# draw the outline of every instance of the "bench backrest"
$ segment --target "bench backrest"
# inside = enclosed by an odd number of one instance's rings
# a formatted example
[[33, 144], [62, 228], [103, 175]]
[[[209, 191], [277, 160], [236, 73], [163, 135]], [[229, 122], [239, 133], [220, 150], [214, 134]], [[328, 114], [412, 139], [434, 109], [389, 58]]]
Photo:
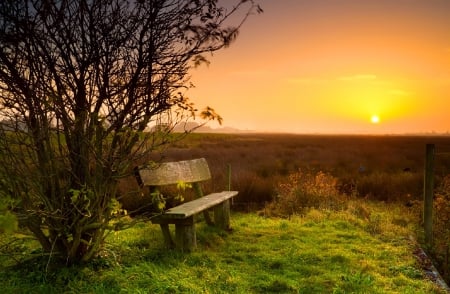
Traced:
[[176, 184], [181, 181], [187, 183], [193, 183], [208, 180], [212, 177], [206, 160], [207, 159], [201, 158], [199, 159], [187, 160], [183, 161], [160, 163], [153, 166], [142, 166], [138, 168], [136, 174], [138, 182], [141, 186], [158, 186]]

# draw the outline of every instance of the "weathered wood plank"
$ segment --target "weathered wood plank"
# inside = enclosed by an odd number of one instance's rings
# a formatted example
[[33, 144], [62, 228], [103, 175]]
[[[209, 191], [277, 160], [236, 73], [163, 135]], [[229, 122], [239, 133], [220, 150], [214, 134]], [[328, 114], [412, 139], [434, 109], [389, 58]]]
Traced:
[[180, 181], [188, 183], [198, 182], [208, 180], [211, 178], [210, 171], [207, 162], [204, 158], [188, 160], [183, 161], [162, 163], [154, 166], [139, 167], [139, 175], [143, 185], [146, 186], [158, 186], [176, 184]]
[[239, 191], [224, 191], [217, 193], [213, 193], [186, 203], [180, 205], [176, 207], [170, 209], [166, 211], [162, 214], [153, 219], [152, 218], [152, 222], [159, 223], [160, 220], [167, 219], [184, 219], [188, 217], [196, 214], [219, 204], [237, 195]]

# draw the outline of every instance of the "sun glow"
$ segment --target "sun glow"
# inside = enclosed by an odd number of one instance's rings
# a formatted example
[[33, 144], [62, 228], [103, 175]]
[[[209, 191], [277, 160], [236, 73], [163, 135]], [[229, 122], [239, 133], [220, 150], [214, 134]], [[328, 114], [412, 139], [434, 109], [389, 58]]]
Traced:
[[376, 124], [378, 124], [380, 121], [379, 116], [375, 115], [372, 115], [371, 119], [371, 123]]

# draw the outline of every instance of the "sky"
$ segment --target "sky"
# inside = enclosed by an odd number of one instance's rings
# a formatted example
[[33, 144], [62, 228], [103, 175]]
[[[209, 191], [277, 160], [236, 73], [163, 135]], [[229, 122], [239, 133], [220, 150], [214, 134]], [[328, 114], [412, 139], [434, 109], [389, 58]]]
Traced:
[[[251, 16], [242, 27], [238, 38], [231, 46], [208, 57], [210, 65], [203, 65], [191, 71], [191, 81], [196, 87], [189, 90], [188, 95], [198, 107], [211, 106], [224, 118], [223, 126], [251, 131], [274, 132], [352, 134], [378, 134], [441, 133], [450, 131], [450, 0], [259, 0], [264, 13]], [[220, 127], [214, 123], [208, 123], [212, 127]]]

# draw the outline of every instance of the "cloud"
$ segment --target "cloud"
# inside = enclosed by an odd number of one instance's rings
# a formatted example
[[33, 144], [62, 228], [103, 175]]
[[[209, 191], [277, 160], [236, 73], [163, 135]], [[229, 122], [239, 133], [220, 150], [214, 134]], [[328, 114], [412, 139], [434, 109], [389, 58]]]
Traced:
[[389, 92], [389, 94], [397, 96], [408, 96], [412, 93], [399, 89], [391, 89]]
[[326, 80], [319, 79], [315, 78], [290, 78], [286, 81], [288, 81], [288, 83], [293, 84], [312, 85], [319, 84], [325, 82]]
[[[292, 77], [287, 79], [288, 83], [292, 84], [301, 85], [316, 85], [331, 82], [333, 82], [333, 79], [329, 79], [316, 77]], [[336, 80], [341, 81], [372, 81], [372, 83], [386, 84], [386, 81], [378, 80], [376, 75], [370, 74], [357, 74], [355, 75], [338, 77]]]
[[239, 76], [252, 77], [268, 76], [271, 72], [267, 70], [241, 70], [237, 71], [234, 71], [233, 74]]
[[343, 81], [351, 81], [368, 80], [373, 80], [377, 79], [377, 76], [372, 74], [356, 74], [358, 75], [345, 76], [339, 77], [338, 80]]

